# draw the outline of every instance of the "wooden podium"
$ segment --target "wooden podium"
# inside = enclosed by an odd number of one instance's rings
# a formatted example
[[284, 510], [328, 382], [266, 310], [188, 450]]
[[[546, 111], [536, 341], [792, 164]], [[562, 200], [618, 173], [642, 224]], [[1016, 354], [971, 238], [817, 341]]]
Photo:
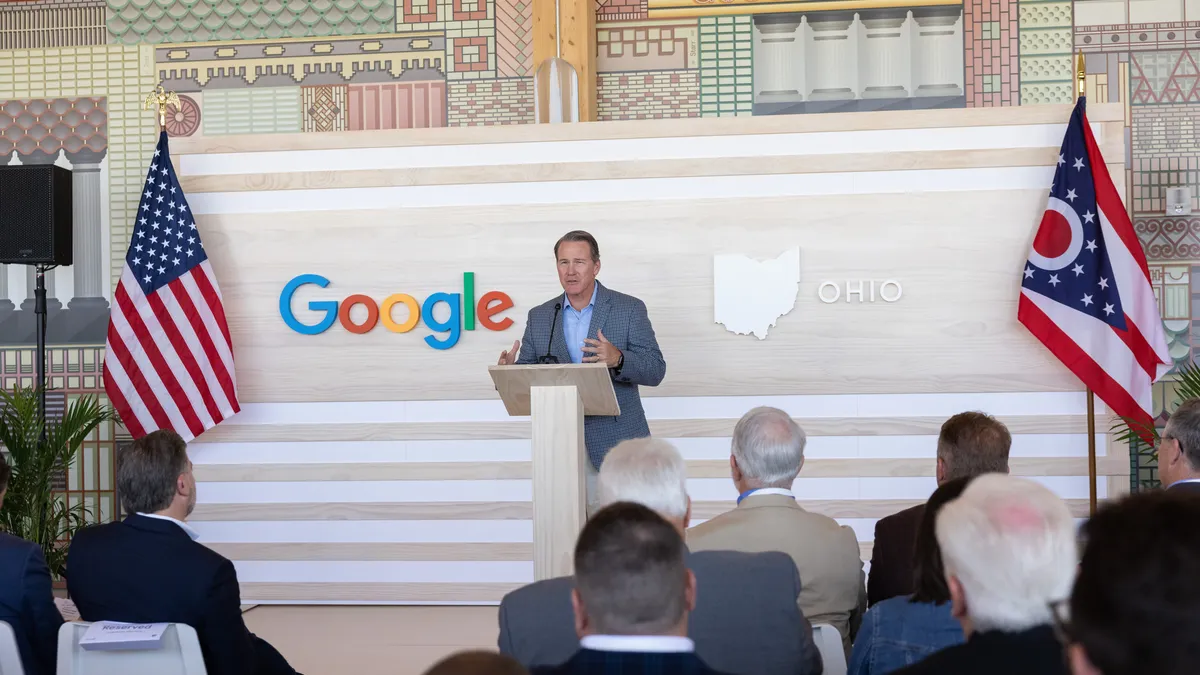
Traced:
[[489, 372], [509, 414], [515, 416], [532, 416], [532, 483], [533, 489], [535, 578], [539, 580], [573, 574], [573, 552], [576, 539], [586, 519], [584, 462], [588, 461], [584, 444], [584, 415], [620, 415], [620, 410], [607, 366], [600, 363], [491, 366]]

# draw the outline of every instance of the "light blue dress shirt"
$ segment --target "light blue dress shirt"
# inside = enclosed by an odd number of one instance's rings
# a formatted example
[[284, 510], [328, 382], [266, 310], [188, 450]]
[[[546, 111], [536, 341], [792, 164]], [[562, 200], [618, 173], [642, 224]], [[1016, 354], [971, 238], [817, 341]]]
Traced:
[[582, 350], [589, 331], [594, 305], [599, 285], [594, 285], [591, 299], [588, 305], [581, 310], [576, 310], [571, 304], [568, 297], [564, 293], [563, 310], [563, 329], [567, 347], [572, 363], [581, 363], [585, 354]]

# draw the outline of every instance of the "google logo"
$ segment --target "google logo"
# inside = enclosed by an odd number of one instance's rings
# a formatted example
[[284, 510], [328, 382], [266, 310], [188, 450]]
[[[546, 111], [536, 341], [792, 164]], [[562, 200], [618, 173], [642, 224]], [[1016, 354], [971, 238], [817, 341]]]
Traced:
[[[312, 325], [301, 323], [291, 311], [292, 299], [300, 287], [310, 283], [324, 289], [331, 283], [327, 278], [314, 274], [305, 274], [295, 277], [284, 287], [279, 300], [279, 310], [284, 322], [293, 330], [304, 335], [316, 335], [329, 329], [336, 319], [349, 333], [366, 334], [380, 322], [387, 330], [397, 333], [410, 332], [421, 320], [432, 331], [446, 334], [443, 339], [431, 334], [423, 339], [432, 348], [442, 350], [451, 348], [458, 342], [462, 330], [474, 331], [476, 322], [490, 331], [504, 331], [514, 323], [511, 318], [496, 319], [496, 315], [514, 306], [512, 299], [503, 292], [489, 291], [475, 301], [474, 273], [466, 271], [463, 275], [463, 290], [461, 294], [440, 292], [432, 294], [421, 304], [411, 295], [400, 293], [390, 295], [378, 304], [370, 296], [353, 293], [340, 302], [333, 300], [309, 301], [308, 308], [313, 311], [326, 313], [323, 319]], [[366, 319], [360, 323], [353, 323], [350, 315], [352, 308], [361, 304], [367, 311]], [[444, 321], [435, 320], [434, 309], [441, 302], [449, 308], [449, 317]], [[393, 318], [393, 311], [397, 304], [407, 307], [407, 317], [400, 323]]]

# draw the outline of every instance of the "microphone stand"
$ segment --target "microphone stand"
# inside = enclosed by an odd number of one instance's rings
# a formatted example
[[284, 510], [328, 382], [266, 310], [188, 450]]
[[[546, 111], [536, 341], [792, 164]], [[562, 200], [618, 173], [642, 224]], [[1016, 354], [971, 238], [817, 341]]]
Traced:
[[538, 364], [559, 364], [558, 358], [550, 353], [552, 349], [553, 337], [554, 329], [557, 324], [557, 318], [563, 304], [560, 302], [555, 304], [553, 317], [550, 326], [550, 338], [548, 342], [546, 353], [538, 358]]

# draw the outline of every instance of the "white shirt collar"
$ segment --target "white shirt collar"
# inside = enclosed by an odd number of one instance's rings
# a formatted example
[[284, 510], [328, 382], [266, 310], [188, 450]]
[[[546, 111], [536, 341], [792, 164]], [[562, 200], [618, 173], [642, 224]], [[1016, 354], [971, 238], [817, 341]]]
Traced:
[[779, 495], [794, 498], [794, 494], [790, 489], [770, 487], [753, 490], [750, 494], [745, 497], [767, 495]]
[[679, 636], [646, 636], [638, 635], [634, 636], [616, 635], [589, 635], [582, 638], [580, 644], [582, 648], [599, 651], [614, 652], [665, 653], [689, 653], [694, 651], [694, 643], [690, 638]]
[[174, 523], [184, 530], [185, 533], [194, 541], [199, 541], [199, 534], [192, 528], [184, 522], [168, 516], [148, 513], [143, 513], [139, 512], [137, 515], [145, 517], [169, 521]]
[[1169, 486], [1167, 487], [1173, 487], [1171, 486], [1187, 483], [1200, 483], [1200, 478], [1191, 478], [1189, 479], [1185, 479], [1177, 481]]

